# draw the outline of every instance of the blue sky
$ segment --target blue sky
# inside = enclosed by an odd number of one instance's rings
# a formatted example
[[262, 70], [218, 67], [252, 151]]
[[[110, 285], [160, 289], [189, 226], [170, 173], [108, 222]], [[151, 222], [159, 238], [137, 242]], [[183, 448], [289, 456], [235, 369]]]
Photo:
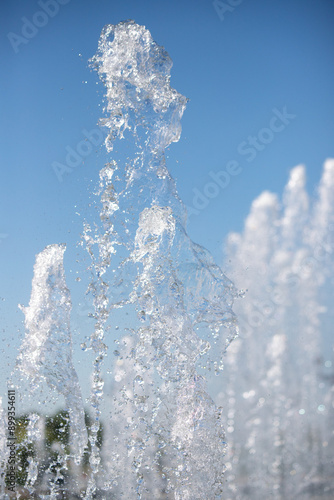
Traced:
[[[114, 24], [130, 18], [147, 27], [158, 44], [164, 46], [173, 60], [172, 86], [190, 99], [182, 121], [183, 130], [179, 143], [171, 145], [167, 154], [169, 170], [176, 179], [179, 192], [185, 203], [198, 212], [190, 217], [188, 231], [192, 239], [208, 248], [218, 263], [222, 263], [222, 246], [228, 231], [240, 231], [253, 199], [266, 189], [281, 193], [291, 168], [301, 162], [307, 166], [309, 192], [313, 194], [325, 159], [334, 156], [334, 29], [334, 2], [327, 0], [306, 0], [230, 1], [215, 3], [204, 0], [121, 0], [55, 0], [51, 1], [3, 0], [1, 4], [0, 26], [1, 40], [0, 51], [2, 68], [1, 98], [0, 268], [0, 301], [0, 321], [4, 348], [7, 354], [1, 373], [2, 378], [12, 366], [14, 352], [21, 341], [23, 315], [17, 308], [18, 302], [28, 305], [35, 255], [50, 243], [68, 243], [65, 261], [69, 287], [74, 289], [76, 249], [89, 196], [105, 159], [103, 147], [97, 144], [81, 163], [59, 181], [52, 167], [55, 161], [64, 164], [68, 150], [80, 150], [85, 131], [93, 130], [102, 114], [103, 86], [97, 83], [97, 75], [89, 70], [87, 60], [95, 54], [101, 30], [105, 24]], [[211, 183], [217, 175], [224, 184]], [[39, 14], [45, 9], [53, 14]]]

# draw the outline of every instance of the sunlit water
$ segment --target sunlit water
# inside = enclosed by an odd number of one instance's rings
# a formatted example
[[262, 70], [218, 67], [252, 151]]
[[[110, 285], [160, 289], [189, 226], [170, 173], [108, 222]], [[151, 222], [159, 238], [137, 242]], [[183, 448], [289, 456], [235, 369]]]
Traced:
[[[63, 259], [66, 245], [52, 244], [37, 254], [29, 306], [21, 306], [25, 319], [25, 334], [11, 379], [21, 405], [35, 409], [17, 420], [17, 498], [74, 499], [146, 499], [213, 500], [319, 498], [328, 500], [334, 496], [333, 473], [333, 326], [334, 160], [327, 160], [316, 199], [310, 200], [305, 190], [305, 171], [300, 165], [293, 170], [282, 200], [267, 191], [253, 202], [243, 233], [228, 236], [226, 268], [237, 288], [228, 280], [204, 248], [192, 242], [186, 233], [186, 213], [165, 162], [165, 149], [180, 138], [182, 117], [187, 99], [170, 86], [171, 61], [166, 51], [152, 40], [149, 31], [131, 21], [105, 27], [91, 64], [105, 85], [105, 113], [101, 121], [108, 131], [106, 146], [109, 160], [93, 178], [96, 188], [89, 198], [80, 243], [89, 265], [78, 279], [87, 287], [89, 336], [74, 357], [72, 340], [78, 333], [71, 323], [72, 298], [66, 280]], [[6, 402], [0, 409], [0, 440], [1, 468], [5, 470], [10, 451], [6, 445]], [[89, 401], [83, 399], [84, 388], [80, 383], [78, 358], [91, 382]], [[224, 372], [214, 381], [221, 389], [218, 395], [208, 390], [208, 382], [222, 371], [224, 362]], [[2, 474], [0, 485], [1, 498], [9, 498], [6, 482]], [[232, 305], [236, 296], [242, 297], [233, 304], [241, 328], [239, 337]]]
[[[89, 282], [87, 293], [92, 305], [90, 319], [94, 324], [89, 341], [82, 345], [82, 356], [93, 357], [93, 364], [84, 364], [91, 373], [91, 393], [88, 407], [83, 403], [79, 381], [72, 357], [70, 313], [72, 304], [63, 266], [64, 245], [51, 245], [37, 255], [29, 307], [23, 307], [26, 332], [12, 380], [21, 399], [40, 405], [20, 425], [20, 464], [20, 491], [28, 497], [46, 498], [187, 499], [222, 498], [225, 445], [222, 413], [207, 392], [206, 373], [218, 374], [222, 369], [222, 356], [237, 331], [232, 305], [235, 292], [234, 287], [204, 248], [192, 242], [186, 232], [186, 212], [165, 163], [165, 148], [180, 138], [180, 122], [187, 100], [170, 86], [171, 61], [166, 51], [152, 40], [149, 31], [133, 22], [125, 22], [115, 26], [106, 26], [102, 33], [97, 54], [91, 62], [106, 86], [105, 117], [101, 120], [109, 132], [106, 142], [110, 160], [100, 171], [96, 191], [89, 202], [93, 212], [83, 221], [81, 244], [91, 261], [82, 280]], [[52, 402], [62, 405], [64, 413], [52, 419], [43, 413], [43, 405]]]

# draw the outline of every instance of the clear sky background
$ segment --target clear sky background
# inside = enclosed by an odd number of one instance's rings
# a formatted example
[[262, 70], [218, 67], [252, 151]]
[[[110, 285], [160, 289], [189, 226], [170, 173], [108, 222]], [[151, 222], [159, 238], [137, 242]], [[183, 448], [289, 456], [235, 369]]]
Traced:
[[[190, 217], [188, 231], [193, 240], [208, 248], [221, 265], [223, 243], [229, 231], [240, 231], [253, 199], [266, 189], [281, 194], [291, 168], [300, 163], [307, 165], [308, 191], [313, 195], [320, 176], [324, 159], [334, 156], [334, 3], [330, 0], [231, 0], [218, 4], [205, 0], [58, 0], [54, 2], [26, 0], [2, 0], [0, 8], [1, 62], [0, 169], [0, 321], [3, 351], [1, 377], [6, 377], [13, 365], [14, 355], [23, 335], [23, 314], [17, 308], [18, 302], [28, 306], [35, 255], [50, 243], [68, 243], [65, 261], [68, 283], [75, 296], [75, 259], [86, 205], [104, 160], [103, 145], [97, 145], [71, 173], [65, 174], [60, 182], [51, 166], [55, 162], [64, 163], [68, 147], [76, 150], [84, 139], [83, 130], [95, 130], [102, 111], [103, 86], [97, 83], [97, 74], [88, 69], [88, 59], [95, 54], [100, 33], [104, 25], [132, 19], [148, 28], [157, 43], [164, 46], [174, 62], [171, 81], [173, 87], [190, 99], [182, 121], [183, 130], [180, 141], [169, 148], [168, 165], [184, 202], [198, 212]], [[214, 188], [210, 174], [228, 170], [229, 161], [238, 161], [238, 175], [231, 176], [227, 186]], [[285, 109], [288, 117], [280, 121], [274, 118]], [[52, 14], [41, 15], [42, 3]]]

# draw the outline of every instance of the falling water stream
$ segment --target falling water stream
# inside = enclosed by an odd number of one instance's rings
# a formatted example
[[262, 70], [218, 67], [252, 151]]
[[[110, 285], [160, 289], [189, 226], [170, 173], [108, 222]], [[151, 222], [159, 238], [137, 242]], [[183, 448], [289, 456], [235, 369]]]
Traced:
[[[24, 307], [26, 334], [19, 354], [13, 383], [22, 392], [21, 384], [28, 383], [30, 397], [62, 401], [64, 411], [59, 431], [70, 435], [42, 448], [41, 441], [50, 442], [50, 421], [38, 411], [30, 413], [21, 425], [26, 430], [19, 449], [26, 457], [26, 473], [22, 487], [29, 497], [47, 498], [186, 499], [222, 498], [225, 444], [222, 413], [207, 392], [206, 372], [219, 373], [222, 369], [222, 355], [238, 330], [232, 308], [234, 287], [204, 248], [192, 242], [186, 232], [186, 212], [165, 163], [165, 148], [180, 138], [180, 122], [187, 100], [170, 86], [171, 60], [166, 51], [155, 43], [147, 29], [130, 21], [105, 27], [101, 35], [98, 51], [90, 62], [106, 86], [105, 117], [100, 121], [109, 130], [105, 144], [111, 160], [100, 170], [96, 191], [92, 196], [92, 214], [83, 221], [81, 244], [89, 256], [87, 296], [91, 299], [93, 311], [90, 315], [94, 323], [89, 341], [83, 345], [83, 355], [93, 356], [89, 408], [84, 408], [78, 377], [73, 363], [70, 319], [71, 299], [66, 283], [63, 263], [64, 245], [51, 245], [37, 255], [29, 307]], [[112, 376], [111, 390], [106, 369]]]
[[[146, 28], [129, 21], [103, 28], [97, 53], [90, 62], [105, 86], [105, 108], [101, 123], [107, 130], [106, 147], [108, 159], [94, 179], [95, 190], [90, 194], [79, 243], [87, 264], [81, 276], [82, 291], [90, 305], [86, 323], [90, 331], [78, 354], [73, 355], [74, 337], [80, 335], [71, 323], [72, 298], [66, 282], [64, 263], [65, 244], [50, 244], [36, 256], [29, 306], [20, 306], [25, 318], [25, 334], [10, 381], [22, 406], [30, 409], [16, 420], [17, 459], [16, 492], [11, 492], [3, 471], [0, 483], [1, 498], [82, 499], [258, 500], [304, 498], [329, 500], [334, 493], [332, 464], [334, 448], [333, 421], [332, 329], [334, 221], [334, 160], [326, 161], [317, 199], [312, 204], [306, 192], [304, 167], [293, 169], [281, 204], [276, 195], [266, 192], [254, 201], [242, 234], [229, 235], [226, 266], [239, 292], [218, 267], [207, 250], [191, 241], [186, 231], [187, 214], [166, 165], [165, 149], [180, 138], [182, 116], [188, 100], [170, 86], [171, 60], [164, 48], [157, 45]], [[6, 444], [6, 427], [0, 426], [1, 467], [4, 471], [10, 452]], [[86, 388], [80, 383], [83, 367], [91, 388], [88, 400], [83, 397]], [[221, 389], [218, 397], [208, 386], [212, 378]], [[240, 326], [240, 336], [232, 307], [236, 296], [245, 296], [234, 304]], [[1, 422], [5, 422], [5, 404], [0, 409]]]

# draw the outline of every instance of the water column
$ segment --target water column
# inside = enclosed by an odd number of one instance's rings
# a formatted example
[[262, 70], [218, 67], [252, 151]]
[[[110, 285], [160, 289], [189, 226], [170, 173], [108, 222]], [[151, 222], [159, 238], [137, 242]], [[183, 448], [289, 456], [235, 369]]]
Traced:
[[[26, 405], [33, 404], [44, 413], [61, 406], [68, 414], [70, 433], [68, 449], [60, 448], [55, 459], [48, 457], [48, 472], [42, 462], [43, 455], [43, 417], [32, 411], [28, 417], [27, 434], [23, 444], [27, 451], [33, 447], [36, 452], [30, 457], [26, 487], [31, 495], [44, 479], [44, 476], [50, 474], [50, 488], [54, 496], [61, 487], [58, 480], [63, 481], [70, 461], [79, 464], [87, 444], [87, 435], [84, 417], [84, 410], [78, 378], [72, 359], [72, 345], [70, 325], [71, 299], [69, 290], [66, 284], [63, 260], [65, 245], [54, 244], [47, 247], [36, 256], [29, 307], [20, 306], [25, 315], [25, 325], [26, 333], [17, 360], [17, 367], [13, 377], [20, 390], [19, 395]], [[56, 470], [56, 477], [51, 473], [51, 469]]]
[[[226, 375], [223, 380], [220, 403], [227, 408], [227, 413], [230, 417], [225, 424], [228, 432], [227, 438], [234, 452], [229, 455], [229, 472], [227, 480], [232, 476], [232, 498], [242, 498], [253, 495], [264, 499], [268, 491], [268, 482], [271, 475], [266, 464], [273, 462], [272, 445], [274, 438], [268, 419], [268, 409], [271, 405], [270, 392], [268, 388], [268, 373], [275, 361], [275, 356], [270, 362], [266, 355], [280, 311], [278, 307], [279, 301], [274, 287], [275, 273], [271, 263], [277, 247], [278, 239], [279, 204], [276, 196], [264, 191], [252, 204], [251, 211], [245, 222], [243, 235], [233, 234], [229, 236], [228, 260], [230, 261], [229, 272], [233, 280], [242, 290], [242, 297], [234, 304], [240, 326], [240, 335], [236, 342], [237, 350], [232, 346], [233, 356], [228, 353], [225, 367]], [[276, 377], [277, 373], [271, 371], [270, 378]]]
[[[96, 203], [102, 205], [98, 221], [85, 222], [83, 244], [92, 260], [89, 290], [94, 300], [96, 327], [89, 347], [101, 345], [103, 350], [97, 349], [93, 380], [100, 380], [97, 399], [93, 382], [91, 401], [96, 420], [100, 419], [100, 406], [105, 396], [101, 368], [103, 363], [113, 371], [114, 381], [109, 423], [105, 428], [107, 446], [103, 446], [104, 465], [96, 448], [91, 457], [93, 475], [88, 486], [87, 499], [98, 489], [120, 497], [151, 498], [158, 487], [169, 498], [220, 498], [222, 489], [225, 443], [220, 411], [207, 393], [204, 375], [207, 368], [217, 373], [222, 370], [222, 354], [236, 334], [235, 316], [232, 311], [234, 288], [205, 249], [193, 243], [185, 232], [186, 213], [165, 163], [165, 148], [180, 138], [180, 122], [187, 100], [170, 87], [171, 60], [165, 50], [157, 45], [146, 28], [131, 21], [105, 27], [102, 33], [97, 54], [92, 61], [106, 87], [106, 117], [101, 121], [109, 130], [106, 144], [111, 160], [100, 172], [100, 186]], [[109, 355], [110, 341], [118, 323], [117, 332], [116, 367], [112, 368], [112, 359]], [[94, 436], [90, 441], [94, 451]]]
[[[320, 497], [329, 498], [333, 487], [328, 470], [332, 425], [329, 420], [333, 408], [329, 357], [332, 350], [332, 320], [333, 270], [333, 160], [327, 160], [325, 165], [316, 200], [311, 204], [305, 189], [305, 168], [297, 165], [291, 172], [280, 207], [275, 196], [266, 192], [253, 202], [251, 212], [246, 220], [244, 233], [229, 236], [229, 273], [237, 285], [247, 290], [235, 308], [240, 320], [240, 336], [233, 356], [226, 365], [225, 381], [236, 380], [221, 396], [220, 402], [227, 405], [232, 418], [227, 427], [231, 432], [234, 454], [230, 455], [227, 479], [231, 484], [229, 496], [234, 499], [253, 498], [257, 499], [294, 497], [311, 499]], [[226, 395], [233, 392], [232, 405]], [[322, 356], [327, 360], [324, 367]]]
[[310, 225], [307, 241], [312, 250], [308, 267], [311, 271], [312, 279], [316, 274], [319, 285], [320, 308], [319, 313], [320, 328], [323, 333], [321, 340], [321, 347], [322, 357], [318, 361], [317, 366], [319, 382], [315, 404], [315, 411], [318, 433], [322, 442], [318, 449], [319, 457], [318, 466], [313, 475], [311, 485], [317, 492], [320, 485], [325, 485], [324, 490], [333, 495], [334, 487], [332, 479], [332, 459], [334, 447], [333, 431], [334, 407], [334, 378], [333, 374], [334, 358], [334, 345], [332, 331], [332, 327], [334, 319], [333, 304], [334, 282], [334, 180], [334, 159], [327, 159], [324, 165], [322, 176], [319, 185]]

